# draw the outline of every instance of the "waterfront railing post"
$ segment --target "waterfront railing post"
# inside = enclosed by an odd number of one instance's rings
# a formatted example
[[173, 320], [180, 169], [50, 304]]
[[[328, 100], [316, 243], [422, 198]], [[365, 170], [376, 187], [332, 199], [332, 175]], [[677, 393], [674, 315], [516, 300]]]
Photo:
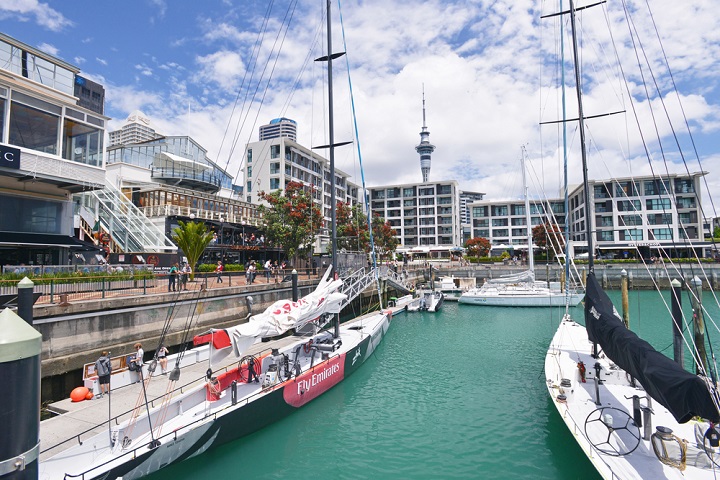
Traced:
[[624, 268], [621, 272], [621, 288], [622, 310], [622, 318], [626, 328], [629, 328], [629, 311], [628, 288], [628, 273]]
[[105, 299], [105, 277], [101, 277], [101, 298]]
[[292, 281], [292, 296], [293, 302], [297, 302], [299, 298], [298, 285], [298, 273], [296, 269], [293, 269], [291, 273]]
[[144, 277], [143, 280], [143, 295], [146, 295], [147, 293], [147, 277]]
[[50, 303], [54, 303], [54, 279], [51, 279], [50, 282]]
[[18, 284], [18, 303], [17, 314], [31, 326], [33, 323], [34, 283], [27, 277], [24, 277]]
[[671, 307], [673, 323], [673, 349], [675, 362], [684, 367], [683, 350], [682, 325], [683, 321], [682, 316], [682, 285], [677, 279], [673, 279], [671, 283]]
[[0, 472], [0, 476], [16, 479], [37, 479], [39, 475], [38, 460], [39, 452], [40, 404], [40, 358], [42, 343], [42, 335], [28, 324], [16, 313], [7, 308], [0, 313], [0, 343], [3, 347], [0, 351], [0, 376], [9, 388], [4, 388], [0, 394], [0, 423], [3, 427], [3, 433], [0, 437], [0, 465], [4, 468]]

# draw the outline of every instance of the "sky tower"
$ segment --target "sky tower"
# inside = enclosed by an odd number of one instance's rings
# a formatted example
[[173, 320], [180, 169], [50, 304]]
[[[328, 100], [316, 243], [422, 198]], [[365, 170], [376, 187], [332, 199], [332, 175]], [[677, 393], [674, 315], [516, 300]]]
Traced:
[[420, 134], [421, 139], [420, 144], [415, 147], [416, 150], [420, 156], [420, 164], [423, 178], [423, 182], [427, 182], [428, 180], [431, 163], [431, 155], [436, 147], [429, 142], [429, 137], [430, 133], [426, 126], [425, 106], [424, 89], [424, 84], [423, 86], [423, 125]]

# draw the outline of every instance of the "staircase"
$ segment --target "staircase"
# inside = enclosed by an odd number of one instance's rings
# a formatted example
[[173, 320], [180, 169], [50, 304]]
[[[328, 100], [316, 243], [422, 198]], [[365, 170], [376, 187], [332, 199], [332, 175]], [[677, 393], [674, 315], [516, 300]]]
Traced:
[[125, 252], [159, 252], [173, 250], [177, 248], [170, 239], [123, 194], [117, 187], [106, 181], [104, 189], [84, 193], [83, 195], [89, 195], [91, 203], [96, 204], [101, 227], [109, 233], [118, 250]]

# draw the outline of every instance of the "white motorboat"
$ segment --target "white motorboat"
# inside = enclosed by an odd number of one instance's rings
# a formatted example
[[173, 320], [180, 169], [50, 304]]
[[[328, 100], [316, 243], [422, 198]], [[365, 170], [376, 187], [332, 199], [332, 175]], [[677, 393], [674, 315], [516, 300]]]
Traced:
[[560, 287], [559, 283], [548, 283], [534, 280], [534, 276], [530, 270], [513, 276], [505, 276], [488, 280], [480, 287], [466, 291], [460, 295], [459, 302], [474, 305], [516, 307], [536, 307], [575, 306], [582, 301], [584, 294], [573, 291], [566, 294]]
[[413, 300], [412, 303], [408, 304], [407, 310], [412, 312], [417, 311], [421, 311], [436, 312], [440, 310], [444, 301], [444, 295], [441, 291], [435, 290], [422, 290], [418, 292], [418, 297]]

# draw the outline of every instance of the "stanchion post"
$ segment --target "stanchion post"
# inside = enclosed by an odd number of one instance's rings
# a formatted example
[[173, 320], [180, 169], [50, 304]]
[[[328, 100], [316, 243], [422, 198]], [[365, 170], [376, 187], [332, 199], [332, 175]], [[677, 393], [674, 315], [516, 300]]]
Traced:
[[18, 284], [18, 306], [17, 311], [18, 315], [30, 325], [33, 325], [33, 314], [34, 292], [34, 284], [28, 277], [24, 277]]
[[295, 302], [299, 299], [298, 282], [298, 273], [296, 269], [293, 269], [291, 274], [292, 280], [292, 297], [294, 302]]

